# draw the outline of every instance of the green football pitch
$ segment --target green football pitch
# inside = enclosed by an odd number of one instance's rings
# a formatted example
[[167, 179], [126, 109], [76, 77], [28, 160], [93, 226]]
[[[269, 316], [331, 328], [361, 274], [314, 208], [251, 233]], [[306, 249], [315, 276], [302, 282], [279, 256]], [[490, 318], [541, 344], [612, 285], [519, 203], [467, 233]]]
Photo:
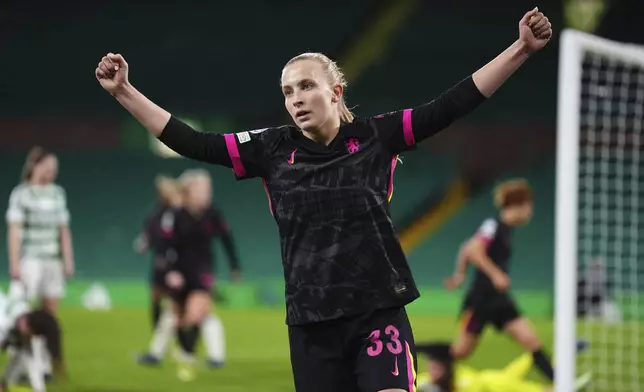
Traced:
[[[196, 380], [186, 383], [176, 378], [176, 366], [170, 355], [160, 368], [143, 368], [134, 362], [135, 353], [146, 348], [151, 332], [148, 314], [144, 309], [117, 309], [105, 312], [91, 312], [79, 309], [67, 309], [60, 313], [65, 332], [65, 351], [68, 364], [69, 380], [51, 389], [56, 392], [140, 392], [144, 391], [167, 392], [179, 390], [232, 392], [250, 391], [277, 392], [293, 391], [286, 328], [284, 324], [284, 312], [279, 310], [226, 310], [219, 312], [226, 329], [227, 351], [228, 360], [225, 368], [214, 370], [200, 368]], [[522, 352], [505, 336], [489, 331], [470, 363], [477, 368], [501, 367]], [[443, 318], [411, 316], [417, 340], [452, 338], [458, 322], [453, 318]], [[535, 322], [543, 339], [550, 345], [552, 325], [549, 321]], [[424, 369], [424, 362], [420, 359], [419, 370]], [[538, 375], [532, 373], [531, 378], [540, 379]]]
[[[231, 392], [236, 391], [289, 392], [293, 389], [283, 305], [276, 301], [271, 308], [259, 308], [248, 288], [239, 287], [223, 290], [229, 307], [217, 311], [226, 328], [227, 360], [226, 368], [213, 370], [200, 366], [196, 379], [190, 382], [181, 382], [176, 375], [176, 364], [169, 354], [161, 367], [155, 368], [142, 367], [134, 362], [135, 354], [147, 348], [152, 333], [147, 306], [146, 286], [130, 282], [109, 284], [113, 308], [108, 311], [89, 311], [80, 306], [82, 295], [88, 287], [87, 282], [76, 282], [69, 287], [69, 294], [60, 315], [65, 334], [64, 339], [65, 355], [70, 379], [50, 388], [55, 392], [173, 392], [178, 390]], [[636, 321], [610, 326], [599, 324], [580, 328], [580, 337], [590, 338], [591, 347], [585, 358], [593, 358], [594, 370], [599, 372], [595, 391], [608, 392], [622, 392], [632, 387], [640, 375], [644, 374], [644, 362], [629, 345], [644, 341], [644, 326]], [[425, 290], [422, 297], [409, 306], [409, 312], [417, 341], [434, 340], [449, 340], [455, 336], [458, 324], [456, 317], [461, 295], [440, 290]], [[500, 368], [522, 353], [521, 349], [506, 336], [489, 328], [468, 364], [478, 369]], [[551, 300], [547, 293], [518, 293], [518, 302], [534, 324], [548, 351], [552, 353], [553, 325], [550, 318]], [[282, 287], [276, 284], [273, 294], [264, 296], [283, 300]], [[546, 381], [533, 370], [528, 378], [539, 381]], [[419, 371], [424, 371], [425, 362], [419, 357]]]

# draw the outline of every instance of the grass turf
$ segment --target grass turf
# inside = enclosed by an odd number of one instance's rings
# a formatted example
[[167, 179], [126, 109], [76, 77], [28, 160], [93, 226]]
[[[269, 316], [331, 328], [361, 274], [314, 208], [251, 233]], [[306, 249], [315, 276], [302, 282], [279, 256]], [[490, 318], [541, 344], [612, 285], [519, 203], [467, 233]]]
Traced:
[[[65, 352], [68, 364], [69, 378], [65, 383], [51, 388], [55, 392], [141, 392], [145, 391], [166, 392], [188, 389], [193, 392], [210, 391], [228, 392], [247, 391], [280, 392], [293, 391], [286, 329], [283, 310], [224, 310], [219, 313], [224, 323], [227, 335], [228, 359], [226, 368], [214, 370], [201, 368], [196, 379], [188, 383], [180, 381], [176, 376], [176, 367], [169, 355], [161, 368], [145, 368], [134, 363], [134, 353], [147, 347], [151, 330], [148, 314], [144, 309], [117, 309], [106, 312], [91, 312], [77, 308], [67, 308], [60, 313], [65, 330]], [[490, 330], [469, 363], [478, 368], [488, 368], [501, 367], [521, 353], [520, 349], [506, 337]], [[454, 318], [411, 316], [417, 341], [436, 339], [447, 339], [452, 338], [457, 324]], [[536, 321], [536, 325], [543, 340], [549, 345], [552, 338], [552, 324], [548, 321]], [[421, 371], [425, 365], [421, 358], [419, 365]], [[538, 375], [532, 374], [531, 378], [541, 379]]]

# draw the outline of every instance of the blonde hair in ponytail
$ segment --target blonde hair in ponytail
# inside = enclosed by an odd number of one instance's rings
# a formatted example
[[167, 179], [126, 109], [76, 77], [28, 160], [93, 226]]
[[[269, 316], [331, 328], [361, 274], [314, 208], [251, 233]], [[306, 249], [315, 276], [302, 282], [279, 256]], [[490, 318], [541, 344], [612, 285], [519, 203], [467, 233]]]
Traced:
[[[346, 89], [347, 85], [346, 79], [342, 71], [335, 62], [325, 55], [321, 53], [303, 53], [293, 58], [286, 63], [285, 67], [301, 60], [313, 60], [319, 62], [323, 67], [330, 84], [339, 84]], [[348, 107], [344, 95], [343, 95], [338, 103], [338, 111], [342, 122], [349, 123], [353, 122], [354, 116]]]

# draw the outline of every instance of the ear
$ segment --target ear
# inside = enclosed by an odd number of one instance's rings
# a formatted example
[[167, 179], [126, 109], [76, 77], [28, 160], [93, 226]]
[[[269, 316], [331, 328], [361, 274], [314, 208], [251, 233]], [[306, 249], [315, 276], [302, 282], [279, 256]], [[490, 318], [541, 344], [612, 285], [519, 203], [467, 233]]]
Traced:
[[342, 98], [343, 94], [343, 86], [339, 84], [338, 84], [334, 86], [332, 90], [332, 102], [335, 103], [339, 102]]

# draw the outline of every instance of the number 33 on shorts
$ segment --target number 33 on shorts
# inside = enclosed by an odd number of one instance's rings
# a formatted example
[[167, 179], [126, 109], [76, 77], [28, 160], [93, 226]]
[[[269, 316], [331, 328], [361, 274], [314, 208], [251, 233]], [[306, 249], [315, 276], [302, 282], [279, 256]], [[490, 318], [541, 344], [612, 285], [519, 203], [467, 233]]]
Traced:
[[409, 342], [402, 338], [400, 330], [394, 325], [389, 325], [380, 329], [375, 329], [369, 334], [366, 344], [366, 357], [363, 355], [358, 371], [368, 377], [359, 377], [360, 384], [368, 380], [369, 384], [373, 381], [373, 385], [360, 385], [366, 390], [401, 389], [412, 392], [416, 392], [416, 371], [414, 341]]
[[[392, 354], [396, 355], [401, 354], [403, 350], [402, 345], [399, 339], [400, 334], [397, 328], [392, 325], [390, 325], [385, 328], [385, 333], [389, 338], [390, 341], [386, 343], [386, 349]], [[381, 339], [381, 331], [377, 329], [371, 332], [369, 339], [372, 345], [367, 348], [367, 354], [372, 357], [378, 356], [382, 353], [383, 349], [383, 342]]]

